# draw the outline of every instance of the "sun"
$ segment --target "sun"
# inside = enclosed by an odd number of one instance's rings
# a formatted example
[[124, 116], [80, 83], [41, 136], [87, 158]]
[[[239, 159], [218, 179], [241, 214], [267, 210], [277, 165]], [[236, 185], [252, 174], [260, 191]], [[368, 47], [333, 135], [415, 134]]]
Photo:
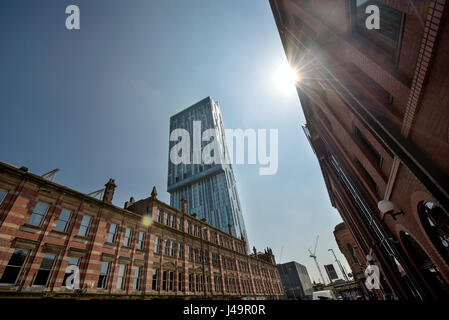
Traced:
[[286, 64], [281, 65], [276, 71], [274, 77], [274, 83], [277, 88], [285, 93], [287, 93], [291, 92], [295, 89], [295, 85], [299, 80], [300, 82], [300, 78], [296, 70], [291, 67], [286, 63]]

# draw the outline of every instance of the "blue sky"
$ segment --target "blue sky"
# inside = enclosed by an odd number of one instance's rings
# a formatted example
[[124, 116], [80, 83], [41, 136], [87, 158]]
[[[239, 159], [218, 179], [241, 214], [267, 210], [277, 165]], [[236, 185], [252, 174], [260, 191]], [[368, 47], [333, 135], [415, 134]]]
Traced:
[[[286, 60], [268, 0], [117, 1], [113, 0], [79, 1], [37, 1], [7, 0], [0, 3], [0, 134], [2, 138], [0, 160], [18, 166], [27, 166], [31, 172], [42, 174], [56, 168], [61, 169], [54, 181], [86, 193], [101, 189], [111, 176], [118, 185], [113, 202], [120, 207], [131, 196], [140, 199], [149, 196], [153, 185], [157, 187], [160, 199], [169, 202], [166, 186], [170, 116], [207, 96], [219, 101], [225, 128], [279, 128], [279, 169], [275, 176], [259, 176], [259, 165], [233, 165], [250, 243], [260, 250], [269, 245], [280, 262], [297, 261], [306, 265], [312, 280], [318, 278], [316, 269], [306, 250], [314, 245], [316, 235], [320, 235], [317, 254], [320, 265], [332, 263], [333, 259], [327, 249], [332, 248], [343, 261], [331, 231], [341, 220], [336, 210], [332, 209], [317, 161], [300, 127], [305, 122], [294, 87], [285, 92], [273, 86], [273, 78], [276, 71]], [[69, 31], [65, 27], [65, 7], [74, 3], [80, 7], [81, 29]]]

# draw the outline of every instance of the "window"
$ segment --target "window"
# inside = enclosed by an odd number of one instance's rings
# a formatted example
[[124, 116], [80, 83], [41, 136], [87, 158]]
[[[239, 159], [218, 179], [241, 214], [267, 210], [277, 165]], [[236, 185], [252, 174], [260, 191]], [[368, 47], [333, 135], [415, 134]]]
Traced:
[[196, 236], [198, 235], [198, 229], [197, 225], [194, 225], [193, 228], [193, 235]]
[[171, 227], [175, 228], [176, 227], [175, 222], [175, 217], [174, 216], [170, 216], [170, 223]]
[[56, 257], [54, 254], [45, 254], [42, 261], [39, 269], [35, 277], [34, 281], [34, 285], [39, 286], [47, 286], [48, 280]]
[[169, 242], [168, 240], [164, 240], [164, 253], [165, 255], [169, 255]]
[[354, 132], [357, 139], [361, 144], [363, 148], [375, 162], [378, 167], [381, 168], [382, 164], [382, 157], [367, 139], [360, 131], [357, 127], [353, 127], [355, 128]]
[[195, 248], [194, 251], [195, 263], [201, 262], [200, 261], [200, 253], [198, 248]]
[[184, 273], [180, 272], [178, 274], [178, 291], [184, 291], [182, 290], [183, 284], [183, 274]]
[[219, 268], [220, 264], [219, 259], [219, 255], [215, 253], [212, 253], [212, 263], [213, 267], [218, 268]]
[[58, 221], [56, 225], [55, 230], [63, 232], [65, 232], [69, 221], [72, 213], [70, 210], [64, 209], [60, 213]]
[[418, 206], [418, 210], [421, 222], [428, 236], [444, 259], [449, 263], [449, 217], [445, 213], [442, 208], [429, 201], [421, 201]]
[[182, 223], [182, 219], [181, 218], [177, 218], [177, 223], [178, 229], [182, 231], [183, 229]]
[[100, 274], [97, 287], [101, 289], [105, 289], [107, 286], [108, 275], [110, 263], [108, 262], [102, 262], [101, 267]]
[[[355, 0], [353, 6], [353, 30], [358, 34], [373, 44], [385, 53], [388, 58], [392, 61], [396, 61], [396, 53], [399, 47], [404, 15], [402, 12], [382, 3], [382, 2], [374, 0], [369, 1], [359, 0]], [[380, 14], [380, 29], [375, 29], [369, 30], [366, 26], [366, 19], [368, 15], [365, 12], [367, 5], [375, 5], [379, 8]]]
[[192, 292], [193, 292], [194, 286], [194, 276], [193, 274], [189, 274], [189, 291]]
[[91, 220], [91, 217], [87, 215], [84, 215], [81, 222], [80, 228], [78, 232], [78, 235], [83, 237], [87, 236]]
[[197, 273], [195, 276], [195, 291], [199, 292], [200, 290], [200, 277]]
[[[68, 266], [79, 266], [79, 263], [80, 259], [75, 257], [70, 257], [69, 259]], [[64, 276], [64, 278], [62, 284], [63, 287], [69, 285], [70, 285], [70, 283], [66, 283], [68, 277], [74, 273], [73, 271], [71, 272], [66, 272]]]
[[368, 184], [373, 190], [377, 191], [377, 185], [375, 181], [363, 165], [358, 159], [355, 159], [355, 162], [357, 166], [362, 172], [363, 176], [365, 177]]
[[116, 235], [117, 227], [117, 225], [112, 223], [111, 222], [109, 229], [107, 240], [107, 242], [112, 243], [114, 243]]
[[28, 224], [40, 227], [44, 218], [45, 217], [49, 207], [49, 204], [47, 204], [42, 202], [38, 202], [33, 211], [28, 221]]
[[223, 287], [222, 286], [222, 277], [217, 275], [215, 277], [215, 291], [217, 292], [221, 292]]
[[157, 213], [157, 222], [160, 223], [161, 223], [162, 215], [162, 214], [161, 210], [158, 210]]
[[169, 273], [169, 291], [173, 291], [174, 287], [174, 273], [175, 272], [171, 271]]
[[139, 283], [140, 285], [140, 268], [139, 266], [135, 266], [134, 278], [133, 285], [133, 290], [139, 290], [140, 288]]
[[187, 233], [191, 234], [192, 232], [192, 227], [190, 221], [188, 221], [187, 224]]
[[19, 249], [16, 249], [13, 253], [6, 267], [0, 280], [0, 283], [9, 284], [15, 284], [19, 275], [21, 271], [26, 258], [28, 254], [28, 251]]
[[154, 252], [156, 253], [160, 253], [160, 240], [158, 236], [155, 236], [155, 243]]
[[145, 233], [143, 232], [139, 232], [138, 241], [138, 243], [137, 247], [139, 250], [143, 250], [144, 249]]
[[175, 243], [172, 241], [170, 241], [170, 256], [175, 256]]
[[2, 189], [0, 189], [0, 205], [1, 205], [7, 194], [7, 191]]
[[159, 269], [155, 269], [153, 270], [152, 283], [152, 290], [157, 291], [159, 291], [159, 287], [158, 283], [159, 277]]
[[178, 256], [181, 260], [183, 257], [183, 247], [182, 243], [178, 243]]
[[167, 281], [168, 273], [167, 271], [163, 271], [162, 286], [162, 291], [167, 291]]
[[120, 290], [123, 290], [124, 284], [125, 275], [126, 269], [126, 265], [124, 264], [120, 264], [119, 266], [118, 273], [117, 286], [116, 288]]
[[164, 223], [167, 225], [169, 225], [169, 217], [168, 213], [165, 213], [164, 218]]
[[126, 247], [130, 247], [130, 243], [132, 231], [130, 228], [126, 228], [125, 230], [124, 239], [124, 246]]
[[188, 248], [188, 260], [191, 261], [193, 260], [193, 254], [192, 249], [189, 245]]

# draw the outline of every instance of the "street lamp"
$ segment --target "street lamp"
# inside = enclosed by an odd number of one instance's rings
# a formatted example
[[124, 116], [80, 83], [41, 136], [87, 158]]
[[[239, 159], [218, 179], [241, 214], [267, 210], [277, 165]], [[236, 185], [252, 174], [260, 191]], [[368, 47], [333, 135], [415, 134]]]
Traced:
[[331, 251], [335, 259], [335, 260], [340, 268], [341, 271], [346, 281], [350, 281], [349, 280], [347, 276], [346, 273], [343, 268], [343, 267], [340, 262], [337, 258], [333, 250], [334, 249], [328, 249], [328, 251]]
[[394, 213], [396, 206], [392, 201], [386, 200], [382, 200], [378, 202], [378, 208], [383, 215], [382, 217], [388, 214], [389, 215], [395, 220], [397, 220], [396, 217], [398, 215], [404, 215], [404, 212], [401, 210], [397, 212]]

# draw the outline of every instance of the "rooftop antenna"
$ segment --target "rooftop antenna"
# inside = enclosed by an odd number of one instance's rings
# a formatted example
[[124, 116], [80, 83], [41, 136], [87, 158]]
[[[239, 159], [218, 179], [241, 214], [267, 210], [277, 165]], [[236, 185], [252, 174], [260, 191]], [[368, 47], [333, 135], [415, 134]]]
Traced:
[[322, 274], [321, 270], [317, 261], [316, 253], [318, 241], [319, 239], [319, 234], [316, 239], [315, 247], [313, 253], [309, 248], [308, 250], [310, 254], [310, 257], [314, 259], [315, 263], [321, 278], [322, 283], [325, 284], [324, 278]]
[[41, 177], [45, 179], [49, 180], [53, 182], [57, 172], [61, 169], [57, 168], [49, 172], [42, 175]]

